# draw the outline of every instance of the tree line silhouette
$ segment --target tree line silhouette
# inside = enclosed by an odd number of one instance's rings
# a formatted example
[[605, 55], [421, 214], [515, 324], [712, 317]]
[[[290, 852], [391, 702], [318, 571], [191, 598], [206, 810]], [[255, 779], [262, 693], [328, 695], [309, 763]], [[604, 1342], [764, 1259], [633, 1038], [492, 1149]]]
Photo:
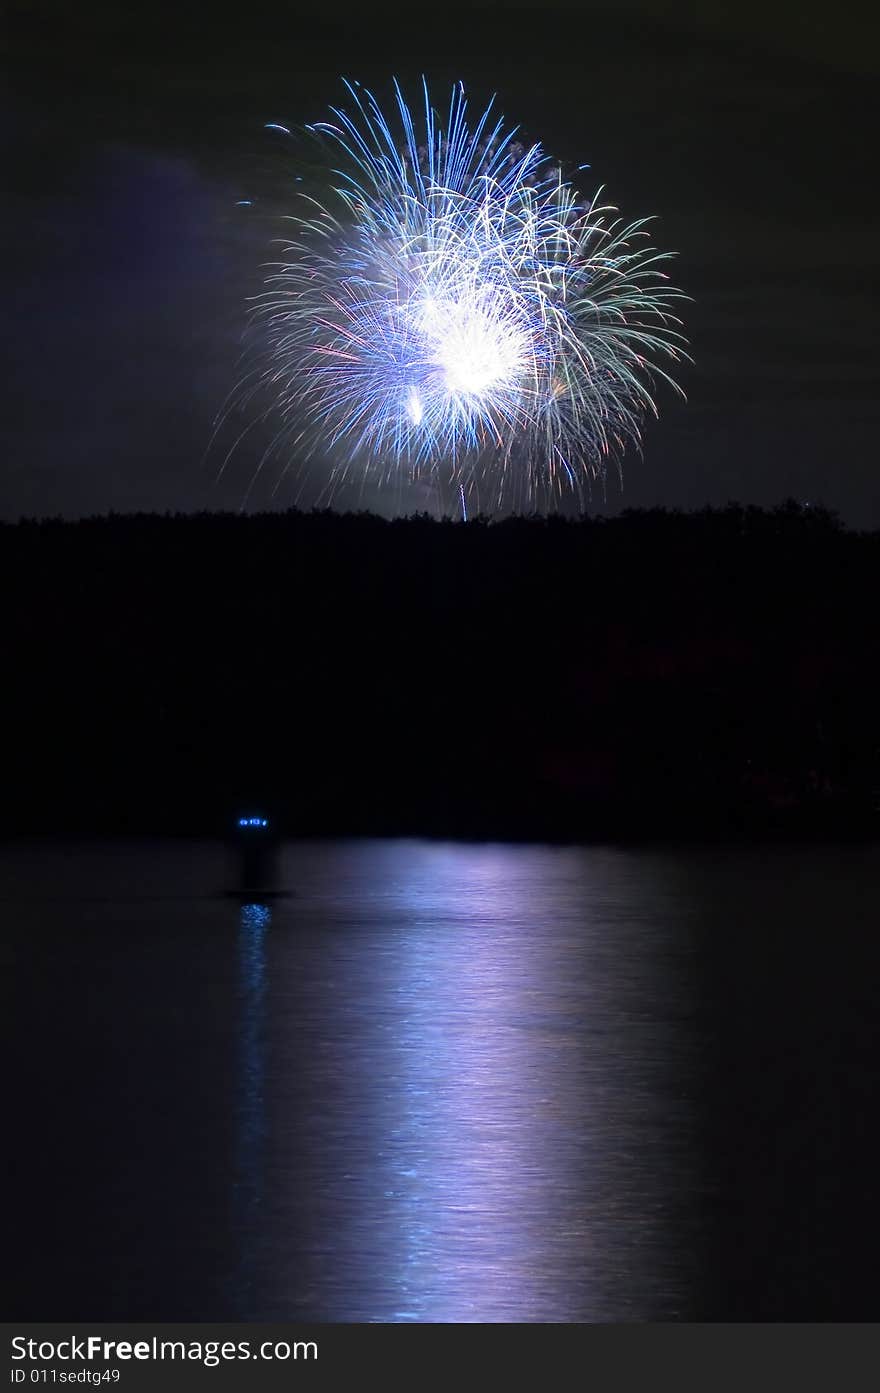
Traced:
[[848, 531], [827, 511], [790, 502], [771, 511], [737, 506], [692, 513], [632, 510], [613, 519], [534, 517], [459, 522], [332, 513], [113, 515], [76, 522], [28, 521], [0, 527], [3, 594], [3, 828], [15, 832], [219, 832], [242, 810], [263, 809], [295, 835], [381, 833], [564, 838], [872, 832], [880, 822], [880, 645], [877, 620], [880, 534]]

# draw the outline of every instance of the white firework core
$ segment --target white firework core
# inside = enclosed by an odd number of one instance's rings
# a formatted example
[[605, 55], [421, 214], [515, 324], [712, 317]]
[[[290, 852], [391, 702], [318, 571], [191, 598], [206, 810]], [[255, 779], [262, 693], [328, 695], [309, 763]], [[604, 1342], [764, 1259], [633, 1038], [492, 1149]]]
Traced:
[[475, 303], [428, 300], [420, 317], [420, 327], [438, 366], [442, 369], [447, 391], [487, 399], [492, 391], [514, 384], [525, 372], [527, 343], [523, 334], [505, 320], [503, 310], [493, 315], [485, 297], [478, 296]]

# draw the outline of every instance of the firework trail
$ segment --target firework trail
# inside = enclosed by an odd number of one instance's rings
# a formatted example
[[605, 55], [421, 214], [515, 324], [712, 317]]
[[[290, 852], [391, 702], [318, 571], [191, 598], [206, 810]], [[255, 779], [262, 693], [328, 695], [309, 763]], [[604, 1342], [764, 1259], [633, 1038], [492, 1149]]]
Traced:
[[598, 194], [586, 201], [537, 143], [527, 147], [488, 109], [471, 125], [463, 86], [454, 87], [445, 123], [433, 111], [426, 84], [418, 120], [395, 82], [395, 117], [388, 121], [371, 92], [346, 82], [350, 105], [309, 129], [322, 145], [333, 171], [321, 199], [301, 191], [280, 260], [268, 267], [264, 291], [255, 301], [256, 354], [234, 397], [238, 405], [269, 401], [260, 410], [277, 423], [266, 457], [278, 455], [286, 469], [318, 456], [331, 459], [331, 485], [358, 475], [389, 485], [404, 478], [441, 478], [459, 494], [464, 514], [466, 493], [490, 508], [535, 500], [539, 487], [580, 492], [639, 439], [645, 414], [657, 414], [652, 389], [686, 353], [674, 307], [683, 298], [662, 269], [669, 256], [651, 247], [644, 220], [626, 225]]

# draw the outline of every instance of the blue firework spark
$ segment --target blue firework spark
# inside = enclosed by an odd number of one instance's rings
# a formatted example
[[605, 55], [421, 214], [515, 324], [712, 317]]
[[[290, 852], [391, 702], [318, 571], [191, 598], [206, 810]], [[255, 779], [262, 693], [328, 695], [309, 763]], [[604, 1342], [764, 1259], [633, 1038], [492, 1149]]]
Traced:
[[425, 83], [422, 110], [415, 117], [396, 82], [393, 117], [387, 119], [375, 97], [357, 84], [345, 83], [350, 103], [310, 129], [328, 155], [328, 188], [320, 199], [300, 192], [292, 218], [293, 229], [256, 302], [258, 359], [242, 383], [242, 398], [266, 387], [277, 426], [271, 447], [291, 466], [318, 453], [334, 460], [337, 474], [375, 471], [382, 480], [445, 474], [459, 492], [478, 487], [484, 500], [498, 504], [515, 483], [521, 498], [529, 497], [537, 480], [579, 489], [639, 440], [643, 417], [656, 413], [653, 388], [685, 354], [675, 304], [683, 298], [662, 269], [669, 256], [650, 245], [645, 220], [627, 224], [597, 195], [585, 200], [538, 143], [525, 146], [490, 106], [471, 124], [463, 86], [454, 87], [445, 121], [436, 116]]

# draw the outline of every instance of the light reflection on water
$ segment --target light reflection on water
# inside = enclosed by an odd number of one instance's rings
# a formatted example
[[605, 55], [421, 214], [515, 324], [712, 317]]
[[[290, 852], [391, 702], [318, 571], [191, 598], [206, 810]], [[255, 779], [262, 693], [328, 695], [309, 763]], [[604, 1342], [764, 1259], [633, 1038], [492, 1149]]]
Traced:
[[[637, 1313], [677, 1314], [683, 1291], [663, 1270], [677, 1188], [687, 1183], [688, 1108], [669, 1081], [669, 1035], [682, 971], [659, 954], [644, 921], [610, 921], [600, 904], [623, 867], [613, 855], [587, 875], [581, 852], [405, 844], [355, 853], [351, 886], [337, 891], [337, 929], [323, 942], [309, 1000], [298, 1005], [322, 1026], [323, 1074], [337, 1089], [331, 1125], [315, 1142], [330, 1162], [313, 1183], [333, 1241], [316, 1239], [311, 1298], [337, 1318], [408, 1321], [565, 1320]], [[309, 971], [308, 945], [285, 939], [273, 972]], [[358, 905], [354, 922], [346, 924], [348, 896]], [[663, 1174], [669, 1158], [677, 1158], [674, 1175]]]
[[20, 1197], [11, 1238], [18, 1304], [10, 1316], [32, 1319], [454, 1321], [667, 1319], [709, 1312], [714, 1319], [871, 1318], [873, 1256], [861, 1213], [876, 1171], [859, 1119], [870, 1115], [880, 908], [880, 862], [874, 849], [637, 851], [379, 842], [285, 846], [278, 881], [295, 895], [246, 905], [217, 893], [231, 878], [220, 847], [165, 844], [22, 848], [0, 856], [0, 892], [10, 988], [3, 1008], [19, 1049], [15, 1191]]
[[252, 1268], [249, 1233], [259, 1221], [264, 1198], [264, 1153], [266, 1126], [265, 1091], [265, 1068], [266, 936], [272, 921], [271, 907], [257, 902], [241, 905], [238, 940], [239, 1002], [240, 1023], [238, 1033], [240, 1061], [240, 1074], [236, 1091], [234, 1186], [236, 1214], [235, 1225], [241, 1237], [242, 1262], [237, 1275], [237, 1287], [243, 1299], [247, 1299], [258, 1279]]
[[[577, 1155], [589, 1166], [589, 1130], [579, 1122], [587, 1099], [572, 1097], [578, 1075], [576, 1006], [569, 990], [557, 996], [551, 1022], [542, 1019], [542, 993], [556, 974], [544, 936], [527, 937], [534, 910], [522, 888], [505, 876], [504, 857], [486, 851], [463, 866], [456, 857], [434, 856], [430, 878], [416, 872], [410, 891], [414, 918], [402, 948], [389, 994], [389, 1015], [399, 1023], [387, 1030], [387, 1063], [376, 1101], [386, 1121], [378, 1161], [384, 1175], [389, 1276], [398, 1320], [498, 1320], [514, 1313], [559, 1317], [558, 1271], [569, 1266], [564, 1250], [573, 1238], [579, 1249], [586, 1235], [583, 1199], [578, 1191]], [[437, 925], [438, 909], [453, 898], [470, 931], [465, 937], [455, 919]]]

